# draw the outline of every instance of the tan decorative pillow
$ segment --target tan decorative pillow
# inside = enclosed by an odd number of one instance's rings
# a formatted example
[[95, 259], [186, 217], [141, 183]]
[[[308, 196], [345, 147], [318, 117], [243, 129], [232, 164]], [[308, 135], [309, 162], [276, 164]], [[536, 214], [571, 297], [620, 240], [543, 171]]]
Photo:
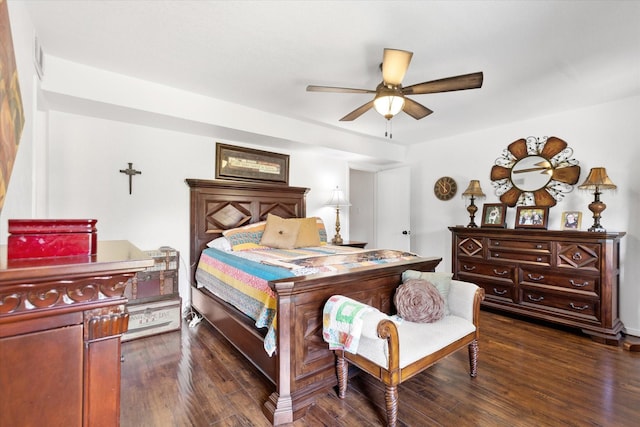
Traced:
[[408, 321], [422, 323], [431, 323], [440, 320], [445, 314], [443, 297], [433, 284], [426, 280], [420, 279], [409, 279], [399, 286], [394, 297], [394, 302], [399, 316]]
[[317, 224], [317, 220], [314, 216], [310, 218], [304, 218], [290, 219], [285, 221], [293, 221], [298, 222], [300, 226], [297, 238], [295, 244], [295, 248], [304, 247], [317, 247], [321, 245], [320, 233], [319, 233]]
[[300, 226], [299, 222], [287, 220], [272, 214], [268, 214], [265, 228], [260, 241], [260, 245], [273, 248], [290, 249], [294, 248], [297, 239]]

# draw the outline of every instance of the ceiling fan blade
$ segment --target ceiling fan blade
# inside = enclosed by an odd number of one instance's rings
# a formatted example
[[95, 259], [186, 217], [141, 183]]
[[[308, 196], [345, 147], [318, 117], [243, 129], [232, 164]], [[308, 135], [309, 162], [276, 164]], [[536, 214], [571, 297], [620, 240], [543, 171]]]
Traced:
[[321, 92], [344, 93], [365, 93], [367, 94], [372, 93], [376, 93], [375, 90], [348, 88], [336, 87], [322, 86], [308, 85], [306, 90], [312, 92]]
[[434, 112], [426, 107], [411, 99], [405, 97], [405, 103], [403, 111], [412, 117], [417, 120], [421, 119]]
[[405, 95], [409, 95], [435, 93], [462, 90], [480, 88], [483, 82], [483, 72], [477, 72], [469, 74], [462, 75], [426, 82], [405, 87], [401, 90]]
[[412, 57], [413, 53], [408, 51], [385, 48], [383, 57], [382, 70], [383, 80], [385, 84], [395, 86], [400, 85], [405, 75]]
[[352, 121], [356, 119], [373, 107], [373, 99], [365, 104], [359, 107], [342, 118], [341, 117], [340, 121]]

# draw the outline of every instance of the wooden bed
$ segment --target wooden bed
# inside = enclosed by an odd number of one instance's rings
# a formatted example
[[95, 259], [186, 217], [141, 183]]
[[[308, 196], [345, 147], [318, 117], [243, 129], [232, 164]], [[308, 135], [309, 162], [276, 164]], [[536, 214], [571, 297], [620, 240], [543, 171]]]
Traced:
[[264, 220], [269, 212], [284, 218], [306, 216], [306, 194], [310, 189], [274, 184], [187, 179], [190, 190], [190, 234], [191, 306], [198, 312], [274, 384], [274, 390], [263, 406], [263, 412], [274, 425], [288, 423], [303, 416], [317, 394], [337, 384], [334, 356], [322, 338], [322, 309], [327, 299], [334, 294], [342, 294], [371, 305], [387, 313], [391, 312], [393, 294], [401, 279], [402, 272], [408, 269], [432, 272], [442, 258], [419, 258], [415, 260], [358, 268], [345, 273], [326, 273], [278, 280], [270, 283], [277, 296], [277, 350], [273, 357], [269, 357], [263, 347], [264, 331], [256, 329], [253, 321], [205, 289], [196, 287], [194, 278], [199, 257], [208, 242], [220, 236], [224, 230]]

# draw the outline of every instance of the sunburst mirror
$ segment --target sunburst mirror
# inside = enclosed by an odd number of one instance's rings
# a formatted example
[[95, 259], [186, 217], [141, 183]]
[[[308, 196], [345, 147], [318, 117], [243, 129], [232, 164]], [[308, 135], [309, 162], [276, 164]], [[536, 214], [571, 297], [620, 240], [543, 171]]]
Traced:
[[501, 201], [511, 207], [518, 205], [552, 206], [564, 198], [565, 194], [571, 192], [575, 183], [579, 180], [580, 170], [577, 160], [573, 159], [573, 151], [563, 139], [552, 137], [532, 137], [516, 140], [507, 147], [496, 160], [491, 170], [491, 180]]

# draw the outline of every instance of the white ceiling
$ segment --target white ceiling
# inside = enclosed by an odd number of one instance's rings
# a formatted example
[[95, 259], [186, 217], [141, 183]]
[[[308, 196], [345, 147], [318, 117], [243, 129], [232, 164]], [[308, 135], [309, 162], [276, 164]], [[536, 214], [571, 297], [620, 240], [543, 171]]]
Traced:
[[483, 70], [485, 83], [481, 89], [417, 96], [413, 98], [435, 112], [419, 122], [402, 113], [393, 120], [393, 143], [402, 144], [417, 143], [640, 94], [640, 1], [223, 1], [25, 1], [46, 54], [191, 91], [276, 114], [381, 138], [385, 131], [385, 120], [372, 110], [353, 122], [338, 122], [342, 116], [370, 100], [370, 95], [305, 92], [308, 84], [374, 89], [381, 79], [378, 67], [385, 47], [409, 50], [415, 54], [403, 82], [406, 85]]

